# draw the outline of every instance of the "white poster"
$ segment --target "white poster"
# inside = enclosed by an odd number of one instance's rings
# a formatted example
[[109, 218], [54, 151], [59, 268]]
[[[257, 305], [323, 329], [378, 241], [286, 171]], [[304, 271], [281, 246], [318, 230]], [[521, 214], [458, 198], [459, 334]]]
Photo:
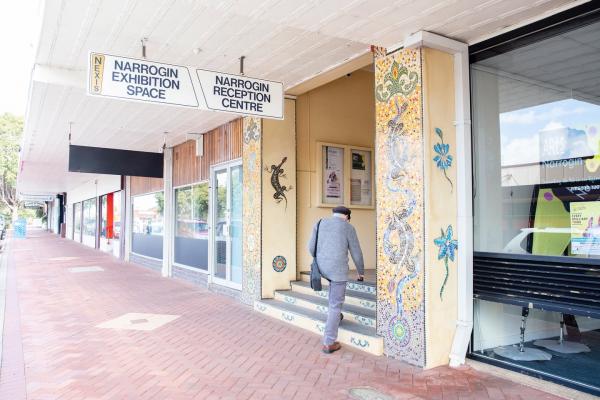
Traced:
[[88, 71], [88, 91], [89, 95], [182, 106], [197, 108], [199, 105], [189, 68], [182, 66], [152, 62], [149, 61], [97, 53], [90, 53]]
[[201, 92], [207, 108], [211, 110], [258, 116], [264, 118], [283, 119], [283, 83], [264, 80], [206, 70], [198, 69], [196, 71], [200, 84]]
[[372, 201], [371, 152], [369, 151], [352, 149], [351, 152], [352, 161], [351, 170], [351, 205], [361, 205], [370, 206]]
[[342, 204], [344, 200], [343, 184], [344, 180], [343, 172], [344, 168], [344, 149], [342, 148], [330, 146], [323, 146], [323, 175], [322, 179], [323, 185], [323, 203], [330, 204]]

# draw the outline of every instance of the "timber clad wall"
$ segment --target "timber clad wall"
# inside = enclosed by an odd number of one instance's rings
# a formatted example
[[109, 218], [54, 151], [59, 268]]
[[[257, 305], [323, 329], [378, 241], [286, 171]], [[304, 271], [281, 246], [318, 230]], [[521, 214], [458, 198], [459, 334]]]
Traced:
[[131, 178], [131, 196], [135, 196], [141, 194], [159, 191], [163, 191], [163, 178], [134, 177], [133, 175]]
[[242, 157], [242, 119], [237, 119], [208, 132], [204, 136], [204, 157], [196, 157], [196, 146], [195, 141], [191, 140], [174, 147], [173, 154], [173, 186], [175, 187], [202, 181], [208, 180], [210, 176], [210, 166]]
[[[174, 147], [173, 152], [173, 186], [175, 187], [208, 180], [210, 176], [210, 166], [242, 157], [242, 118], [230, 122], [204, 134], [204, 157], [196, 157], [196, 148], [195, 141], [190, 140]], [[135, 177], [131, 176], [131, 195], [135, 196], [141, 194], [159, 191], [163, 191], [163, 178]]]

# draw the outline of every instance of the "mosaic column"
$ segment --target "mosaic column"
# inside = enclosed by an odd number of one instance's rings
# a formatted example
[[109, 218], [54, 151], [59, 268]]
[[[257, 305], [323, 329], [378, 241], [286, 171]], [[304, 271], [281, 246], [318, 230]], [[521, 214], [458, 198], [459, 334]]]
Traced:
[[447, 363], [456, 323], [456, 281], [452, 271], [457, 243], [453, 236], [457, 213], [452, 152], [455, 138], [453, 122], [454, 110], [453, 56], [435, 50], [420, 48], [403, 50], [387, 55], [383, 54], [375, 58], [377, 227], [377, 331], [384, 339], [384, 353], [424, 368]]
[[425, 339], [424, 268], [423, 143], [421, 49], [399, 51], [390, 55], [376, 58], [375, 63], [376, 128], [377, 244], [377, 333], [384, 337], [384, 351], [386, 355], [421, 366], [425, 366]]
[[241, 301], [252, 306], [254, 301], [261, 298], [261, 250], [262, 218], [262, 184], [261, 180], [262, 172], [262, 119], [254, 117], [243, 117], [243, 146], [242, 151], [243, 175], [243, 269]]

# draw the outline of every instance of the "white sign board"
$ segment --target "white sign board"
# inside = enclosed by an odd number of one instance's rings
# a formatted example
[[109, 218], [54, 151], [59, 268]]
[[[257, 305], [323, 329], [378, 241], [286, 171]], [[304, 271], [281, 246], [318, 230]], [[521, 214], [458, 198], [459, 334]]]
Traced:
[[[89, 55], [88, 78], [88, 95], [182, 106], [245, 115], [252, 115], [264, 118], [283, 119], [283, 83], [264, 80], [200, 69], [196, 69], [196, 77], [190, 72], [196, 68], [154, 62], [93, 52]], [[203, 94], [200, 102], [197, 93]]]
[[201, 91], [207, 107], [210, 110], [257, 116], [265, 118], [283, 119], [283, 83], [264, 80], [206, 70], [198, 69], [196, 71], [199, 80]]
[[166, 104], [198, 108], [199, 105], [190, 71], [188, 67], [153, 62], [142, 60], [97, 53], [90, 53], [88, 76], [88, 91], [90, 95]]

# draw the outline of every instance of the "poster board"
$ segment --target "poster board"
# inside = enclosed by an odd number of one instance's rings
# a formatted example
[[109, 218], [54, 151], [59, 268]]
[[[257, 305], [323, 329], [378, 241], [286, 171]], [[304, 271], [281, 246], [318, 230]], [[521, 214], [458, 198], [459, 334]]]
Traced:
[[596, 256], [600, 256], [600, 202], [596, 201], [590, 201], [586, 202], [570, 202], [570, 209], [571, 231], [571, 251], [573, 255]]
[[317, 142], [318, 207], [332, 207], [343, 205], [353, 208], [374, 209], [373, 182], [373, 149], [356, 146]]

